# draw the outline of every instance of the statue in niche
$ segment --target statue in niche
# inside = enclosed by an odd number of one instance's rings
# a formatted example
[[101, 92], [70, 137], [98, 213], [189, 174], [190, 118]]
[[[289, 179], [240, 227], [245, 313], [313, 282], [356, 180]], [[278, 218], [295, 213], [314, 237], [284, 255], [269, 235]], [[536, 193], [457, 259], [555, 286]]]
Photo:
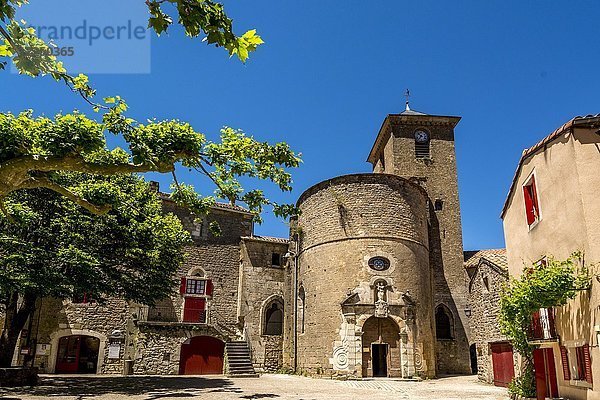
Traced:
[[389, 312], [389, 308], [388, 304], [386, 300], [386, 296], [387, 284], [383, 281], [378, 281], [375, 286], [375, 292], [376, 296], [375, 305], [375, 316], [378, 317], [384, 318], [388, 317]]

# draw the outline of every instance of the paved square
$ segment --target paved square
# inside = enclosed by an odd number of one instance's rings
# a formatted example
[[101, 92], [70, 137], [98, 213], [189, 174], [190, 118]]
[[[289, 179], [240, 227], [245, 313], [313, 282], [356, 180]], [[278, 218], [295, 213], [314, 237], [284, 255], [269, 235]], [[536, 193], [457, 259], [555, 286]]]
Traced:
[[475, 376], [448, 377], [434, 380], [419, 382], [412, 382], [389, 379], [377, 379], [358, 381], [341, 381], [282, 375], [264, 375], [259, 378], [238, 378], [232, 379], [221, 376], [208, 377], [156, 376], [133, 376], [127, 377], [95, 376], [67, 376], [47, 375], [42, 377], [41, 384], [34, 388], [25, 388], [13, 390], [0, 389], [0, 399], [7, 400], [61, 399], [70, 400], [110, 400], [131, 399], [135, 400], [190, 399], [203, 399], [220, 400], [224, 399], [333, 400], [366, 399], [370, 400], [391, 399], [440, 399], [451, 400], [488, 399], [493, 400], [508, 399], [506, 390], [478, 382]]

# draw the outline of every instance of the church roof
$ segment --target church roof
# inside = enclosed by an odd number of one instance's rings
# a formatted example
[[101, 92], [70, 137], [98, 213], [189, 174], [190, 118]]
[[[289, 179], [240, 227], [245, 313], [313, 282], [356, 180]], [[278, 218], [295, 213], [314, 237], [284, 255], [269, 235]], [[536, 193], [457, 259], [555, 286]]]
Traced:
[[508, 207], [509, 201], [517, 183], [520, 171], [524, 161], [542, 149], [545, 150], [550, 143], [561, 136], [566, 133], [572, 132], [573, 128], [578, 126], [585, 127], [596, 127], [600, 126], [600, 114], [595, 115], [577, 116], [561, 126], [530, 148], [524, 150], [520, 159], [516, 170], [500, 216], [503, 219]]
[[407, 106], [405, 110], [397, 114], [388, 114], [384, 120], [380, 128], [371, 150], [367, 159], [368, 162], [375, 164], [377, 160], [376, 156], [379, 154], [380, 147], [384, 145], [389, 137], [389, 133], [391, 130], [391, 121], [414, 122], [425, 124], [449, 124], [456, 127], [461, 118], [454, 116], [449, 116], [431, 115], [412, 110]]
[[420, 116], [429, 115], [427, 114], [413, 110], [412, 110], [409, 108], [407, 108], [407, 109], [399, 114], [400, 115], [422, 115]]

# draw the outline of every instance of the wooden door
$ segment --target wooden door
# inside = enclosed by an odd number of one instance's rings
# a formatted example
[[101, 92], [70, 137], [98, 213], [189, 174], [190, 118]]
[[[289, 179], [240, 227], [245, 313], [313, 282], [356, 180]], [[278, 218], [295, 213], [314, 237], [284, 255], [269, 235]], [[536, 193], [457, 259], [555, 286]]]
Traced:
[[78, 373], [81, 336], [68, 336], [60, 338], [59, 343], [55, 370], [57, 373]]
[[198, 323], [206, 323], [206, 298], [186, 297], [185, 300], [184, 309], [183, 322]]
[[507, 342], [503, 342], [501, 343], [495, 343], [491, 344], [493, 370], [494, 376], [494, 386], [507, 387], [514, 377], [514, 366], [513, 349], [511, 344]]
[[388, 377], [387, 366], [388, 344], [372, 344], [372, 361], [373, 377]]
[[543, 348], [534, 350], [533, 357], [534, 355], [534, 364], [536, 383], [537, 400], [543, 400], [547, 398], [551, 398], [558, 397], [558, 393], [556, 373], [553, 350], [552, 348]]
[[204, 336], [198, 336], [190, 339], [190, 342], [182, 345], [180, 360], [180, 374], [189, 375], [198, 375], [223, 374], [223, 368], [224, 350], [225, 344], [220, 340], [212, 337]]

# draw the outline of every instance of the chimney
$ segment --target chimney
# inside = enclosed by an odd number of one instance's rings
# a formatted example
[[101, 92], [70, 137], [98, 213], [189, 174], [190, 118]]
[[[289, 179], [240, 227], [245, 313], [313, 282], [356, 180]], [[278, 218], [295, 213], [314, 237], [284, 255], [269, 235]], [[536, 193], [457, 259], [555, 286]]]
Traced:
[[156, 181], [150, 181], [149, 184], [150, 191], [154, 193], [159, 193], [160, 189], [160, 183]]

